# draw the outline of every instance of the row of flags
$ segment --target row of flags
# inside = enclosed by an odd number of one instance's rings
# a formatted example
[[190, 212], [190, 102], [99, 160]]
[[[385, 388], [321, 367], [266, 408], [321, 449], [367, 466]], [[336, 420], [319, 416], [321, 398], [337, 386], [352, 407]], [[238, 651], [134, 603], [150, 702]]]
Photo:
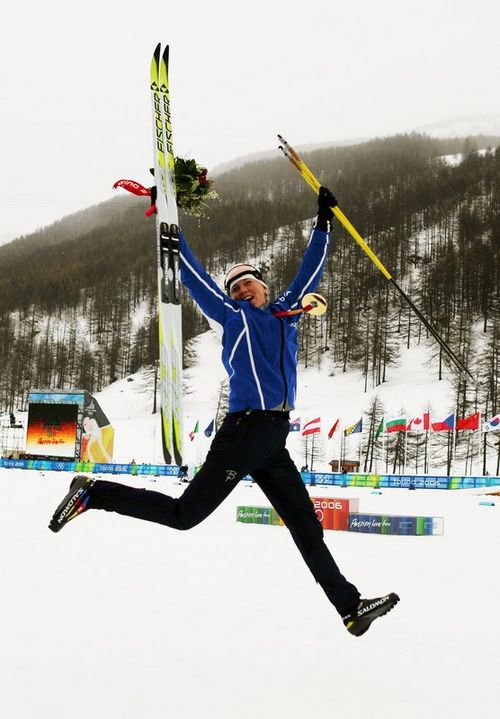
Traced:
[[[215, 425], [215, 421], [216, 420], [212, 419], [209, 424], [204, 431], [204, 435], [209, 438], [213, 433]], [[199, 431], [199, 419], [195, 425], [194, 429], [188, 433], [189, 438], [191, 442], [194, 441], [195, 437]]]
[[[481, 413], [477, 412], [461, 419], [456, 419], [455, 412], [438, 421], [431, 421], [430, 412], [426, 412], [410, 419], [402, 416], [393, 418], [382, 417], [375, 434], [376, 441], [384, 431], [388, 433], [403, 431], [421, 432], [426, 431], [479, 430], [481, 425]], [[321, 433], [321, 416], [307, 422], [303, 426], [300, 417], [290, 420], [290, 432], [301, 432], [303, 437]], [[363, 431], [363, 417], [343, 429], [343, 435], [346, 437]], [[483, 432], [500, 430], [500, 415], [499, 413], [483, 423]], [[209, 437], [214, 433], [215, 423], [213, 418], [204, 431], [204, 436]], [[333, 424], [328, 432], [328, 439], [332, 438], [339, 426], [340, 417]], [[199, 421], [197, 421], [193, 430], [188, 435], [191, 442], [199, 432]]]
[[[386, 418], [382, 418], [376, 433], [376, 437], [385, 430], [386, 432], [407, 431], [434, 431], [432, 432], [459, 430], [477, 430], [481, 428], [481, 412], [476, 412], [459, 420], [453, 412], [443, 419], [438, 421], [431, 420], [430, 412], [426, 412], [416, 417], [409, 419], [406, 417]], [[500, 416], [498, 413], [483, 423], [482, 428], [485, 432], [500, 429]]]
[[[383, 431], [389, 433], [401, 431], [411, 431], [416, 432], [431, 431], [435, 432], [457, 430], [477, 430], [481, 428], [481, 413], [477, 412], [461, 419], [456, 419], [455, 412], [438, 421], [432, 420], [428, 411], [423, 414], [409, 419], [405, 416], [394, 417], [390, 418], [382, 417], [376, 431], [376, 440]], [[302, 436], [306, 436], [321, 432], [321, 418], [317, 417], [302, 426], [300, 417], [290, 421], [290, 431], [302, 431]], [[343, 433], [345, 437], [363, 432], [363, 417], [344, 428]], [[498, 414], [483, 423], [482, 428], [484, 432], [500, 430], [500, 414]], [[334, 423], [328, 432], [328, 439], [332, 438], [340, 422], [340, 417]]]
[[[319, 417], [308, 422], [301, 426], [301, 417], [290, 421], [290, 431], [301, 431], [303, 437], [316, 434], [321, 432], [321, 418]], [[348, 436], [357, 433], [361, 433], [363, 429], [363, 419], [361, 418], [344, 429], [344, 436]], [[331, 439], [338, 427], [341, 418], [338, 418], [331, 427], [328, 433], [328, 438]]]

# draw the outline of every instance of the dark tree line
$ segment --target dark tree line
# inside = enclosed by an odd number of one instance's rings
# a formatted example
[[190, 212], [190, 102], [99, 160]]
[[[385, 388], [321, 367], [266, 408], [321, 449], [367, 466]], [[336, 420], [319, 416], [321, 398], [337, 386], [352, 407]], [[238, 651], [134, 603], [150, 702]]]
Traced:
[[[459, 356], [481, 373], [487, 388], [476, 398], [465, 383], [457, 382], [457, 403], [465, 411], [477, 400], [493, 413], [499, 410], [498, 340], [500, 317], [500, 151], [479, 154], [475, 148], [480, 139], [437, 140], [414, 134], [376, 140], [351, 147], [333, 147], [304, 154], [304, 159], [322, 182], [332, 189], [346, 215]], [[115, 379], [155, 362], [157, 351], [155, 220], [144, 219], [145, 200], [118, 198], [65, 219], [44, 230], [0, 248], [0, 406], [22, 405], [27, 387], [82, 387], [95, 392]], [[228, 265], [247, 257], [261, 263], [273, 290], [283, 289], [292, 278], [307, 241], [316, 206], [315, 196], [282, 156], [242, 166], [215, 178], [220, 200], [211, 203], [207, 220], [181, 216], [181, 224], [194, 250], [209, 271], [220, 275]], [[299, 356], [306, 365], [328, 363], [333, 371], [344, 371], [353, 366], [362, 370], [366, 388], [385, 382], [401, 347], [426, 340], [424, 328], [352, 239], [337, 223], [332, 234], [332, 248], [319, 292], [327, 297], [330, 311], [320, 319], [304, 318]], [[186, 297], [182, 328], [186, 342], [207, 327], [205, 320]], [[466, 151], [464, 162], [453, 167], [439, 159], [443, 153]], [[479, 328], [491, 350], [477, 358], [475, 335]], [[436, 347], [436, 375], [444, 370]]]

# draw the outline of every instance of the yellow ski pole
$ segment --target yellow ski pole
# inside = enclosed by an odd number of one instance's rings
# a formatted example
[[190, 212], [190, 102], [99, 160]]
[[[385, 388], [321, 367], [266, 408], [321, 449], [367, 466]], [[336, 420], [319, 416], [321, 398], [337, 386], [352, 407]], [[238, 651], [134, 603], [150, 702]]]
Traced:
[[[395, 280], [387, 269], [350, 222], [338, 206], [331, 208], [334, 215], [363, 250], [386, 278], [397, 290], [401, 294], [424, 325], [440, 345], [461, 373], [464, 379], [469, 379], [477, 386], [477, 381], [450, 347], [429, 322]], [[278, 135], [280, 143], [279, 148], [315, 193], [319, 194], [321, 184], [300, 157], [296, 151], [282, 136]]]
[[[391, 274], [363, 239], [338, 206], [331, 208], [334, 214], [344, 227], [360, 246], [387, 279], [392, 280]], [[318, 195], [321, 184], [307, 166], [301, 159], [298, 154], [281, 135], [277, 135], [281, 143], [280, 148], [284, 154], [296, 168], [305, 180]]]

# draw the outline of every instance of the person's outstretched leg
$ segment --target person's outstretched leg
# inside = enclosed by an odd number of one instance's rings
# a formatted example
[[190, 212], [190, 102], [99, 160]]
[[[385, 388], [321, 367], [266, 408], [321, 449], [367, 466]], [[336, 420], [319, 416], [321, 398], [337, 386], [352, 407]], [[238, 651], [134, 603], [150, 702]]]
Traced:
[[342, 575], [323, 539], [323, 529], [315, 514], [311, 500], [299, 474], [286, 449], [282, 448], [275, 456], [268, 460], [252, 474], [284, 521], [311, 572], [341, 616], [346, 629], [355, 636], [361, 636], [368, 630], [374, 620], [388, 613], [399, 601], [398, 595], [394, 593], [372, 599], [361, 599], [358, 589]]
[[86, 509], [100, 509], [154, 522], [178, 529], [190, 529], [211, 514], [246, 474], [259, 462], [275, 453], [281, 444], [283, 421], [266, 412], [249, 412], [227, 415], [213, 441], [204, 464], [179, 498], [174, 498], [159, 492], [131, 487], [114, 482], [101, 480], [97, 481], [78, 476], [72, 481], [69, 492], [56, 510], [49, 526], [56, 533], [70, 520]]
[[262, 467], [252, 473], [255, 481], [262, 489], [271, 503], [283, 520], [311, 572], [341, 616], [353, 609], [360, 600], [360, 594], [356, 587], [343, 576], [339, 569], [323, 539], [323, 529], [316, 515], [311, 500], [298, 471], [287, 450], [283, 448]]

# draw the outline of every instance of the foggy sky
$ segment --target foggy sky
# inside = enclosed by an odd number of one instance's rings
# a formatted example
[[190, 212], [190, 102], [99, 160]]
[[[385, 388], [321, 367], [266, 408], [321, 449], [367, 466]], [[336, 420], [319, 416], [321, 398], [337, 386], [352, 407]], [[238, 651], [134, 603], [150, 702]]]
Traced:
[[80, 209], [112, 197], [114, 180], [127, 177], [148, 184], [152, 155], [149, 84], [149, 60], [157, 41], [171, 44], [170, 77], [175, 154], [195, 158], [209, 169], [244, 154], [275, 148], [278, 131], [294, 145], [391, 134], [465, 119], [474, 132], [474, 120], [500, 114], [498, 41], [500, 5], [496, 0], [309, 0], [255, 0], [243, 3], [227, 0], [145, 3], [128, 0], [89, 0], [85, 3], [27, 0], [23, 3], [10, 3], [3, 11], [0, 53], [1, 182], [0, 187], [0, 235], [26, 233]]

